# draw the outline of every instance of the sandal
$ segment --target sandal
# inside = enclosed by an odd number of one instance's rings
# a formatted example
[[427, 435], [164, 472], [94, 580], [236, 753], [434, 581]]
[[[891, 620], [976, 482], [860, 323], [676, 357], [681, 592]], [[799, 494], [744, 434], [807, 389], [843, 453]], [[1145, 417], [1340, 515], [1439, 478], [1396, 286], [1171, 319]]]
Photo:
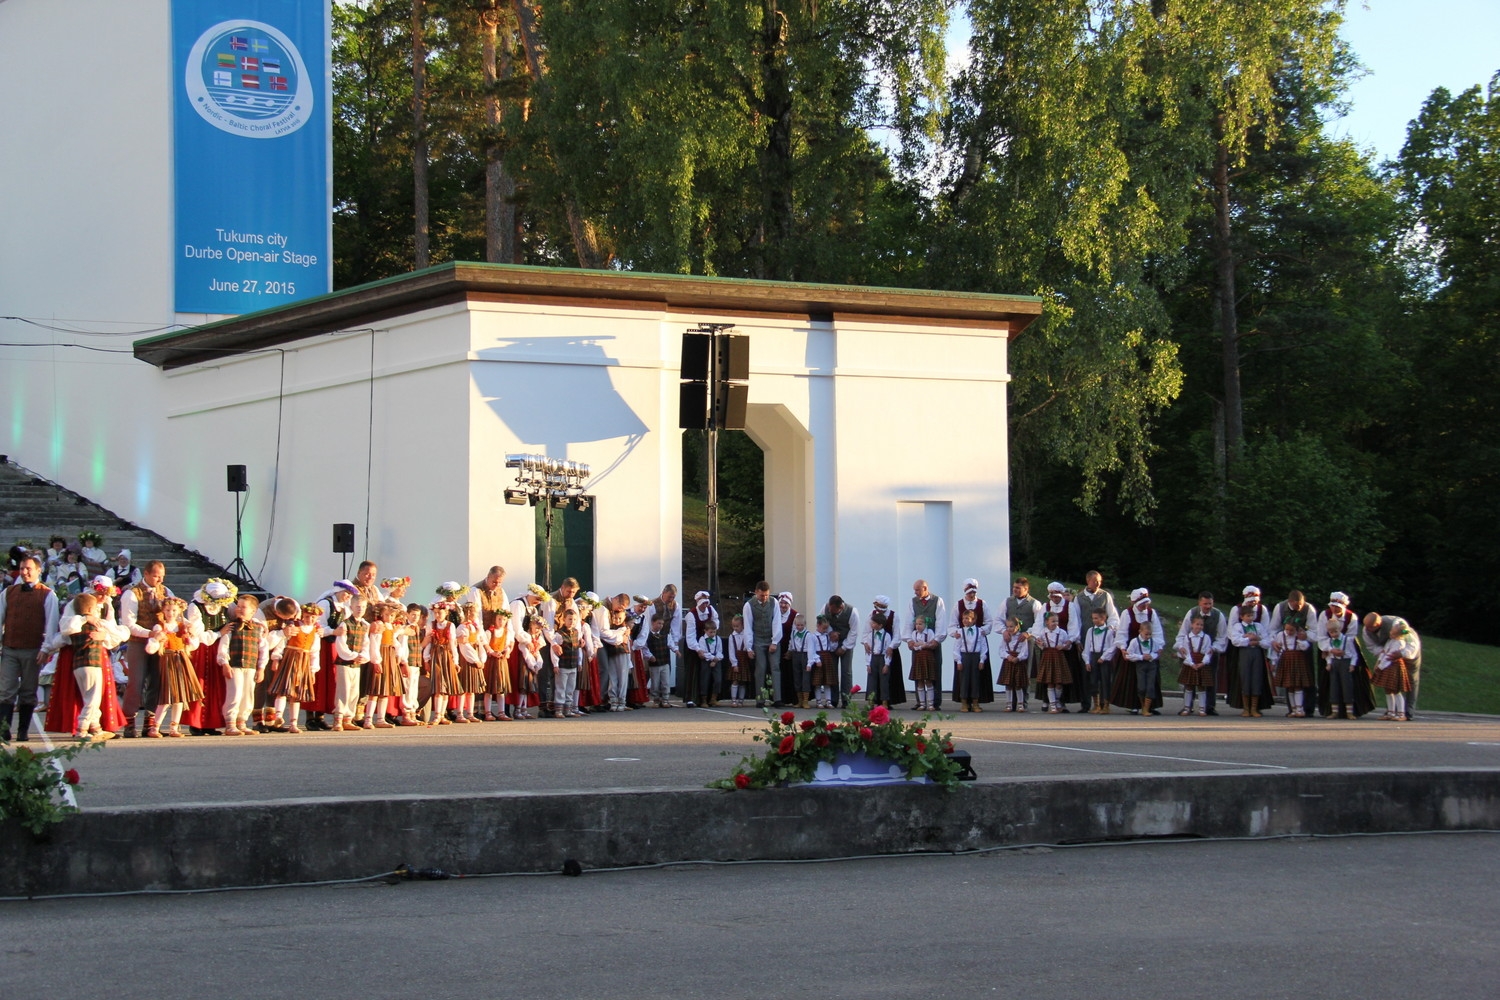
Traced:
[[1192, 710], [1185, 707], [1179, 711], [1178, 716], [1189, 716], [1193, 714]]

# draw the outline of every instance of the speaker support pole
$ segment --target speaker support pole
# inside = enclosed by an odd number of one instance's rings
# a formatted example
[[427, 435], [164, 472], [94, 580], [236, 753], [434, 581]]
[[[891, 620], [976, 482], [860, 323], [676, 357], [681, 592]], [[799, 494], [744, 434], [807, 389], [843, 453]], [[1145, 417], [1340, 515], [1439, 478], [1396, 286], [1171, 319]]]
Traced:
[[247, 585], [246, 590], [263, 590], [242, 558], [243, 540], [242, 522], [245, 507], [244, 498], [249, 489], [244, 465], [228, 466], [228, 489], [234, 494], [236, 511], [235, 522], [235, 559], [225, 568], [228, 573], [237, 577]]

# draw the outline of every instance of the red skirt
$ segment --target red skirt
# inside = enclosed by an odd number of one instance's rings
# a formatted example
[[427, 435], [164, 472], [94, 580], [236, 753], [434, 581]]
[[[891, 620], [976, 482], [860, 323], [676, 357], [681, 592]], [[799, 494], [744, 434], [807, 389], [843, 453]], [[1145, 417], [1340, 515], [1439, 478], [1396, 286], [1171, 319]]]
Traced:
[[1276, 685], [1289, 689], [1304, 689], [1314, 686], [1309, 666], [1307, 650], [1283, 651], [1276, 672]]
[[1064, 650], [1046, 647], [1042, 652], [1036, 678], [1039, 684], [1050, 686], [1061, 686], [1071, 684], [1073, 679]]
[[[73, 669], [73, 649], [68, 645], [58, 653], [58, 662], [43, 727], [46, 732], [76, 733], [77, 716], [82, 706], [80, 692]], [[103, 679], [100, 712], [100, 728], [107, 731], [118, 732], [124, 728], [126, 722], [117, 693], [112, 663], [102, 670]]]
[[1180, 687], [1204, 688], [1213, 686], [1215, 678], [1213, 664], [1209, 662], [1196, 666], [1192, 664], [1191, 660], [1183, 661], [1177, 680]]
[[579, 669], [577, 686], [578, 694], [578, 704], [583, 707], [598, 706], [601, 702], [599, 695], [600, 688], [599, 673], [599, 666], [597, 657], [590, 657], [584, 665]]
[[336, 708], [336, 695], [337, 677], [335, 647], [336, 637], [327, 635], [320, 644], [319, 657], [320, 670], [314, 675], [312, 688], [313, 696], [304, 706], [311, 713], [333, 713]]
[[922, 649], [913, 652], [909, 678], [913, 681], [921, 683], [936, 683], [940, 678], [937, 652], [932, 649]]
[[192, 663], [203, 690], [203, 698], [191, 704], [183, 711], [182, 724], [201, 729], [219, 729], [224, 725], [223, 706], [226, 696], [226, 681], [223, 675], [223, 669], [217, 661], [218, 645], [216, 641], [212, 646], [201, 645], [192, 652]]
[[1390, 666], [1376, 671], [1372, 677], [1374, 685], [1379, 687], [1390, 693], [1408, 693], [1413, 690], [1406, 660], [1398, 658]]
[[999, 679], [999, 683], [1009, 690], [1017, 690], [1024, 693], [1030, 684], [1029, 669], [1029, 659], [1019, 657], [1015, 659], [1003, 659]]
[[646, 704], [650, 699], [648, 670], [644, 660], [644, 653], [640, 650], [632, 650], [632, 664], [630, 672], [630, 682], [626, 700], [626, 704]]

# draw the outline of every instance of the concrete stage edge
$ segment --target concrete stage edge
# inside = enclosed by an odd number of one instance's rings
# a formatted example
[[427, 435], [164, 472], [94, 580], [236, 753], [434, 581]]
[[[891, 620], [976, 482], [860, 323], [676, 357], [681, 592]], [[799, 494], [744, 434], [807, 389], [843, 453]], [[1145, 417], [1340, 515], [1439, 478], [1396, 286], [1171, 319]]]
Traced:
[[368, 877], [408, 865], [464, 874], [557, 871], [568, 858], [588, 869], [695, 860], [802, 859], [1179, 837], [1250, 837], [1500, 829], [1500, 769], [1303, 770], [1272, 773], [1215, 772], [1014, 779], [970, 785], [949, 793], [927, 786], [836, 788], [800, 787], [752, 792], [652, 789], [546, 793], [507, 792], [442, 798], [414, 795], [92, 809], [69, 818], [41, 840], [9, 822], [0, 827], [0, 897], [265, 885]]

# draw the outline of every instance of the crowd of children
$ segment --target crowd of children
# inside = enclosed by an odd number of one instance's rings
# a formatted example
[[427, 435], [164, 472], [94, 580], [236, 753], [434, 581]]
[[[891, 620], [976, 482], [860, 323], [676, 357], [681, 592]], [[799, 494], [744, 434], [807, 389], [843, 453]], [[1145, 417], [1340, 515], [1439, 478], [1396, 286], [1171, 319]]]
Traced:
[[[1163, 655], [1176, 655], [1183, 715], [1215, 715], [1219, 690], [1245, 716], [1256, 717], [1284, 691], [1288, 716], [1359, 717], [1373, 707], [1372, 685], [1387, 691], [1387, 719], [1407, 718], [1420, 662], [1420, 640], [1399, 618], [1362, 631], [1343, 594], [1333, 593], [1325, 610], [1315, 612], [1297, 591], [1271, 611], [1260, 604], [1258, 588], [1248, 587], [1231, 616], [1218, 612], [1208, 594], [1187, 614], [1170, 648], [1147, 590], [1135, 590], [1122, 614], [1112, 602], [1050, 585], [1046, 603], [1029, 598], [1022, 578], [999, 614], [987, 613], [972, 579], [949, 619], [921, 581], [909, 625], [903, 630], [889, 598], [877, 595], [867, 621], [836, 596], [811, 620], [763, 581], [724, 633], [709, 593], [700, 591], [684, 611], [669, 584], [659, 598], [583, 593], [571, 578], [553, 592], [533, 584], [516, 600], [505, 595], [499, 566], [473, 587], [445, 582], [432, 604], [406, 603], [409, 578], [375, 580], [373, 563], [308, 602], [240, 594], [227, 580], [209, 579], [186, 601], [165, 588], [159, 562], [135, 570], [126, 551], [118, 556], [116, 570], [55, 590], [61, 613], [41, 652], [54, 679], [45, 728], [91, 740], [136, 735], [146, 738], [365, 730], [579, 717], [589, 712], [771, 701], [806, 708], [834, 708], [850, 696], [849, 663], [862, 648], [868, 699], [889, 706], [905, 705], [910, 680], [918, 712], [941, 709], [943, 645], [951, 644], [951, 696], [963, 712], [978, 712], [1002, 695], [1006, 712], [1027, 712], [1033, 692], [1049, 714], [1070, 711], [1160, 713]], [[77, 564], [64, 540], [54, 539], [55, 567]]]

